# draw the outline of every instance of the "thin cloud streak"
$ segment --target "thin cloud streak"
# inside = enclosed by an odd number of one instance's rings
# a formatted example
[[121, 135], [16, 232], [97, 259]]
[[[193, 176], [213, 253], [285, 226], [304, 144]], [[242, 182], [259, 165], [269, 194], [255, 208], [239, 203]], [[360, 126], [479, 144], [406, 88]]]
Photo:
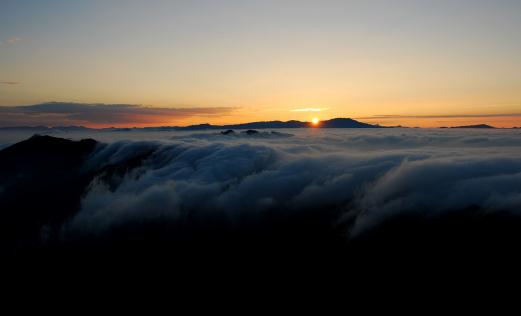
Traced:
[[301, 108], [297, 109], [292, 109], [291, 112], [320, 112], [328, 110], [328, 108]]
[[142, 126], [173, 123], [181, 119], [192, 117], [211, 117], [228, 115], [236, 109], [232, 107], [177, 108], [157, 107], [148, 107], [140, 105], [126, 104], [93, 104], [58, 102], [45, 103], [25, 106], [8, 106], [0, 107], [0, 126], [31, 126], [42, 125], [46, 126], [69, 125], [104, 126]]
[[5, 85], [19, 85], [20, 83], [21, 82], [13, 81], [0, 81], [0, 84]]
[[16, 37], [11, 37], [4, 41], [2, 40], [0, 40], [0, 45], [7, 44], [7, 45], [11, 45], [16, 43], [22, 40], [20, 39], [22, 38]]
[[6, 42], [10, 44], [13, 44], [18, 42], [22, 40], [21, 39], [17, 37], [12, 37], [10, 38], [6, 41]]

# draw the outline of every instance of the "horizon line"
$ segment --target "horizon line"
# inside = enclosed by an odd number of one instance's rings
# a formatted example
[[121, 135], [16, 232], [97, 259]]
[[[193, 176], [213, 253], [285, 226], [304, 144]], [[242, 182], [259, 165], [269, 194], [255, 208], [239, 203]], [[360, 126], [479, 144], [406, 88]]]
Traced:
[[[521, 126], [499, 127], [484, 123], [462, 125], [444, 126], [429, 127], [396, 125], [383, 125], [376, 123], [368, 123], [357, 120], [362, 119], [369, 119], [369, 117], [361, 118], [339, 117], [329, 119], [319, 120], [318, 126], [313, 126], [313, 121], [287, 120], [269, 120], [253, 121], [240, 123], [224, 124], [219, 124], [203, 123], [184, 125], [162, 125], [140, 126], [131, 125], [125, 126], [91, 127], [83, 125], [26, 125], [0, 126], [0, 129], [33, 128], [33, 129], [40, 128], [56, 129], [63, 128], [80, 128], [96, 130], [119, 129], [141, 129], [164, 128], [184, 128], [201, 126], [218, 127], [227, 128], [233, 126], [260, 123], [279, 122], [284, 123], [297, 122], [310, 124], [306, 127], [289, 127], [292, 128], [334, 128], [332, 127], [321, 127], [320, 123], [338, 119], [347, 119], [366, 124], [373, 125], [377, 128], [401, 128], [424, 129], [442, 129], [463, 127], [488, 126], [494, 129], [519, 129]], [[412, 116], [390, 115], [384, 115], [382, 116], [372, 116], [375, 118], [393, 118], [397, 117], [418, 118], [439, 118], [462, 117], [486, 117], [489, 115], [451, 116]], [[521, 116], [521, 114], [512, 115], [504, 114], [498, 114], [490, 116], [492, 117]], [[265, 128], [257, 128], [258, 129], [267, 129]]]

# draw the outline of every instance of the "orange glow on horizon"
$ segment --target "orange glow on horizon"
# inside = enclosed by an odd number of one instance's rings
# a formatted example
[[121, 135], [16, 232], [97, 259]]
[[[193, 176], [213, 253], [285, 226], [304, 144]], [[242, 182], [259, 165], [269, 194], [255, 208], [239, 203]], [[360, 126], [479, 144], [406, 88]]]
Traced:
[[[341, 116], [327, 117], [325, 120], [337, 117], [353, 118], [358, 121], [371, 124], [378, 124], [384, 126], [395, 126], [429, 128], [448, 127], [467, 125], [487, 124], [499, 128], [504, 128], [521, 127], [521, 115], [506, 116], [496, 117], [492, 116], [474, 117], [463, 117], [433, 118], [426, 117], [422, 118], [396, 117], [383, 118], [379, 117], [371, 118], [372, 117], [356, 118], [355, 116], [345, 115]], [[74, 125], [80, 125], [92, 128], [107, 128], [111, 127], [120, 128], [170, 126], [185, 126], [201, 124], [223, 125], [248, 123], [249, 122], [278, 120], [277, 117], [270, 118], [253, 116], [249, 117], [241, 116], [231, 116], [229, 117], [203, 117], [173, 118], [157, 117], [144, 119], [130, 120], [124, 123], [104, 124], [98, 124], [82, 122], [78, 122]], [[321, 120], [315, 117], [310, 120], [311, 125], [316, 127], [320, 124]], [[281, 121], [287, 121], [293, 118], [285, 118]], [[298, 120], [307, 121], [298, 118], [294, 118]]]
[[383, 126], [396, 126], [411, 127], [430, 128], [449, 127], [469, 125], [487, 124], [499, 128], [506, 128], [521, 127], [521, 115], [501, 116], [492, 116], [473, 117], [457, 116], [444, 118], [430, 117], [401, 117], [379, 118], [361, 118], [356, 120], [372, 124], [379, 124]]

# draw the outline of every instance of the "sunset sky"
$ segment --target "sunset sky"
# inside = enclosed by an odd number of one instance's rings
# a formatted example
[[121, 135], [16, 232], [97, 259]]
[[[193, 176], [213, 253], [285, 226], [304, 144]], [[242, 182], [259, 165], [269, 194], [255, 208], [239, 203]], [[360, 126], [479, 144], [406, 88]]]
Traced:
[[372, 123], [429, 127], [485, 123], [500, 127], [521, 126], [521, 0], [392, 0], [251, 1], [247, 0], [127, 1], [105, 0], [1, 0], [0, 5], [0, 126], [19, 125], [83, 125], [95, 127], [118, 126], [186, 125], [206, 122], [217, 124], [248, 122], [262, 120], [304, 120], [349, 117]]

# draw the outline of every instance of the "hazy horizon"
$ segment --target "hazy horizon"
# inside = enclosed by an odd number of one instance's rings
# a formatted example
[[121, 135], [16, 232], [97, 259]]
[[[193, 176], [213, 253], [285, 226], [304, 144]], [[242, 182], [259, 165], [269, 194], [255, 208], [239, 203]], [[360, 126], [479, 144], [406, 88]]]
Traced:
[[[47, 102], [42, 104], [15, 106], [6, 106], [0, 107], [0, 128], [7, 127], [35, 127], [42, 126], [49, 127], [72, 126], [79, 126], [91, 128], [136, 128], [170, 126], [184, 127], [203, 124], [220, 125], [224, 126], [260, 122], [280, 121], [284, 122], [293, 121], [309, 122], [313, 126], [312, 122], [321, 122], [340, 118], [351, 119], [368, 124], [392, 127], [431, 128], [468, 126], [475, 125], [488, 125], [498, 128], [517, 128], [521, 126], [521, 114], [516, 113], [485, 115], [481, 114], [455, 115], [438, 115], [410, 116], [390, 115], [362, 117], [354, 117], [344, 116], [321, 119], [316, 113], [302, 120], [294, 119], [281, 120], [276, 118], [254, 121], [244, 117], [242, 121], [222, 123], [221, 118], [234, 109], [225, 107], [219, 108], [168, 108], [148, 107], [130, 104], [90, 104], [66, 102]], [[180, 124], [172, 124], [164, 119], [172, 116], [178, 118], [187, 118], [200, 117], [196, 122], [182, 120]], [[305, 111], [295, 111], [317, 113], [316, 109], [305, 109]], [[424, 124], [408, 125], [404, 124], [418, 123], [418, 120], [423, 120]], [[389, 124], [396, 121], [402, 124]], [[314, 127], [322, 127], [319, 123]], [[508, 122], [506, 125], [501, 123]]]

